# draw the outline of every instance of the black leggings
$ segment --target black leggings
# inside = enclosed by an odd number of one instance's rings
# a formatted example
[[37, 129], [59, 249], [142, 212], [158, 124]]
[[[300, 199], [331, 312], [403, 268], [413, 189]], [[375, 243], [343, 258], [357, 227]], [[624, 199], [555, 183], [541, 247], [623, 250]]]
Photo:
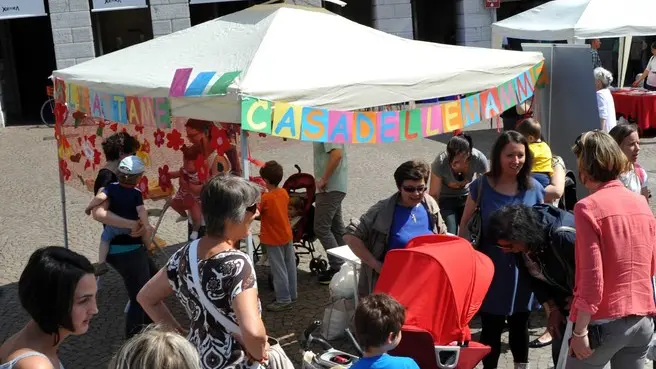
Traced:
[[528, 347], [529, 341], [528, 324], [530, 312], [522, 312], [507, 316], [481, 313], [482, 327], [480, 342], [491, 347], [491, 351], [483, 360], [484, 369], [496, 369], [501, 352], [501, 337], [506, 321], [508, 322], [509, 338], [509, 344], [513, 357], [515, 363], [528, 363]]

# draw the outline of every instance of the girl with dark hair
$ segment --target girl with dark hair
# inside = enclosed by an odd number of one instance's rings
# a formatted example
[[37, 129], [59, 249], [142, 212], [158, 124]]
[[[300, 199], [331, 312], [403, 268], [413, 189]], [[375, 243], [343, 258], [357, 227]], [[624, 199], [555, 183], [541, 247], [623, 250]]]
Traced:
[[504, 253], [495, 243], [486, 236], [490, 215], [501, 207], [514, 204], [522, 204], [530, 206], [543, 202], [543, 188], [531, 175], [532, 158], [526, 138], [515, 131], [506, 131], [499, 136], [493, 146], [491, 160], [491, 171], [472, 182], [460, 226], [460, 235], [466, 238], [469, 221], [479, 206], [482, 225], [481, 239], [476, 243], [479, 250], [489, 256], [494, 263], [495, 269], [493, 280], [480, 310], [482, 321], [481, 342], [491, 347], [491, 352], [483, 361], [485, 369], [496, 369], [500, 354], [501, 336], [506, 320], [508, 321], [510, 345], [516, 368], [528, 368], [528, 347], [529, 343], [528, 324], [530, 309], [533, 304], [533, 296], [530, 284], [530, 277], [519, 268], [515, 256]]
[[609, 133], [617, 143], [622, 151], [626, 156], [631, 164], [631, 168], [628, 172], [620, 174], [619, 179], [624, 185], [628, 189], [634, 192], [641, 194], [649, 201], [650, 195], [650, 191], [648, 187], [648, 174], [637, 162], [638, 156], [640, 149], [638, 130], [635, 125], [623, 124], [614, 127]]
[[473, 141], [468, 133], [460, 133], [449, 140], [445, 151], [438, 156], [432, 164], [431, 171], [429, 195], [436, 199], [447, 227], [447, 233], [456, 234], [461, 220], [469, 190], [469, 185], [475, 177], [486, 173], [489, 169], [488, 160], [482, 152], [473, 147]]
[[97, 289], [93, 266], [85, 257], [62, 247], [52, 246], [34, 251], [19, 279], [18, 290], [21, 305], [32, 318], [21, 331], [8, 338], [0, 348], [0, 369], [23, 368], [64, 368], [58, 357], [57, 351], [62, 342], [70, 335], [81, 335], [87, 332], [91, 318], [98, 313], [96, 302]]

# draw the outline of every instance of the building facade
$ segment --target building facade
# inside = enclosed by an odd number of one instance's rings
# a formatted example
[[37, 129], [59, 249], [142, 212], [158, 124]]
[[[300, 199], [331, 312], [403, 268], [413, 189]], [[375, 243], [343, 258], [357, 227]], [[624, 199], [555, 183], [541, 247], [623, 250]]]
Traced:
[[[40, 121], [41, 107], [47, 99], [46, 88], [52, 85], [48, 78], [53, 70], [62, 69], [135, 44], [175, 32], [265, 1], [259, 0], [224, 1], [218, 0], [0, 0], [0, 126], [26, 123], [33, 124]], [[405, 38], [433, 42], [482, 47], [491, 47], [491, 25], [497, 13], [500, 19], [532, 7], [547, 0], [505, 0], [497, 12], [485, 8], [483, 0], [347, 0], [348, 5], [343, 8], [329, 2], [320, 0], [285, 0], [285, 2], [300, 5], [323, 6], [356, 22]]]

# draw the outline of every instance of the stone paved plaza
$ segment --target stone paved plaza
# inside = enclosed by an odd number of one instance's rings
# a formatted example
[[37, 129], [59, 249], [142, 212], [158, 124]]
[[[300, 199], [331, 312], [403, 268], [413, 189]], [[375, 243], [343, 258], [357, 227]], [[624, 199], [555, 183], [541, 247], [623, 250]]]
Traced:
[[[0, 129], [0, 196], [3, 202], [0, 211], [0, 343], [21, 328], [27, 320], [27, 315], [21, 309], [17, 295], [17, 281], [29, 255], [37, 248], [48, 245], [63, 245], [62, 216], [55, 146], [52, 130], [42, 127], [27, 126]], [[418, 158], [430, 161], [443, 150], [448, 137], [444, 136], [435, 141], [426, 140], [380, 145], [348, 146], [349, 176], [349, 193], [344, 203], [345, 219], [361, 215], [370, 205], [394, 192], [393, 172], [397, 165], [407, 159]], [[111, 356], [122, 343], [124, 321], [123, 312], [127, 297], [118, 273], [112, 271], [103, 277], [98, 295], [99, 312], [86, 335], [68, 339], [61, 348], [61, 358], [67, 369], [105, 368]], [[320, 286], [308, 270], [308, 259], [303, 257], [299, 272], [299, 301], [294, 310], [280, 313], [264, 313], [264, 320], [269, 334], [280, 339], [288, 354], [298, 364], [300, 357], [298, 341], [305, 327], [314, 319], [321, 319], [324, 309], [330, 301], [327, 287]], [[66, 192], [70, 247], [93, 260], [97, 259], [97, 245], [101, 227], [82, 212], [91, 197], [90, 193], [67, 187]], [[293, 173], [293, 164], [298, 164], [306, 171], [311, 172], [311, 144], [270, 138], [258, 139], [252, 142], [253, 156], [261, 160], [278, 160], [289, 174]], [[158, 235], [171, 245], [163, 250], [169, 254], [186, 238], [185, 224], [175, 222], [175, 217], [171, 212], [166, 215]], [[497, 133], [486, 123], [481, 123], [479, 129], [473, 133], [475, 146], [487, 154]], [[656, 140], [646, 139], [643, 143], [640, 162], [652, 176], [656, 167]], [[550, 347], [531, 351], [531, 360], [538, 369], [551, 368]], [[258, 267], [261, 301], [266, 304], [274, 298], [266, 282], [267, 268]], [[542, 313], [536, 313], [531, 321], [532, 336], [542, 333]], [[499, 368], [512, 368], [512, 356], [505, 345]], [[169, 301], [176, 315], [182, 319], [184, 313], [175, 301]], [[350, 346], [344, 342], [336, 342], [337, 346], [350, 351]], [[162, 266], [166, 259], [162, 254], [157, 262]], [[478, 321], [473, 321], [471, 327], [478, 327]], [[146, 204], [154, 208], [163, 204]], [[502, 340], [507, 343], [507, 333]]]

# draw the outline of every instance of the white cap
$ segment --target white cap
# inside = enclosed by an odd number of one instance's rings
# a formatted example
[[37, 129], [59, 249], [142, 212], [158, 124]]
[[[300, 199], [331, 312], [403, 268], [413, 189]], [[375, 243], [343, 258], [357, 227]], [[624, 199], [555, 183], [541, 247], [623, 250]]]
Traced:
[[142, 174], [145, 169], [145, 165], [139, 157], [135, 156], [129, 156], [120, 161], [118, 167], [118, 171], [123, 174], [132, 175]]

